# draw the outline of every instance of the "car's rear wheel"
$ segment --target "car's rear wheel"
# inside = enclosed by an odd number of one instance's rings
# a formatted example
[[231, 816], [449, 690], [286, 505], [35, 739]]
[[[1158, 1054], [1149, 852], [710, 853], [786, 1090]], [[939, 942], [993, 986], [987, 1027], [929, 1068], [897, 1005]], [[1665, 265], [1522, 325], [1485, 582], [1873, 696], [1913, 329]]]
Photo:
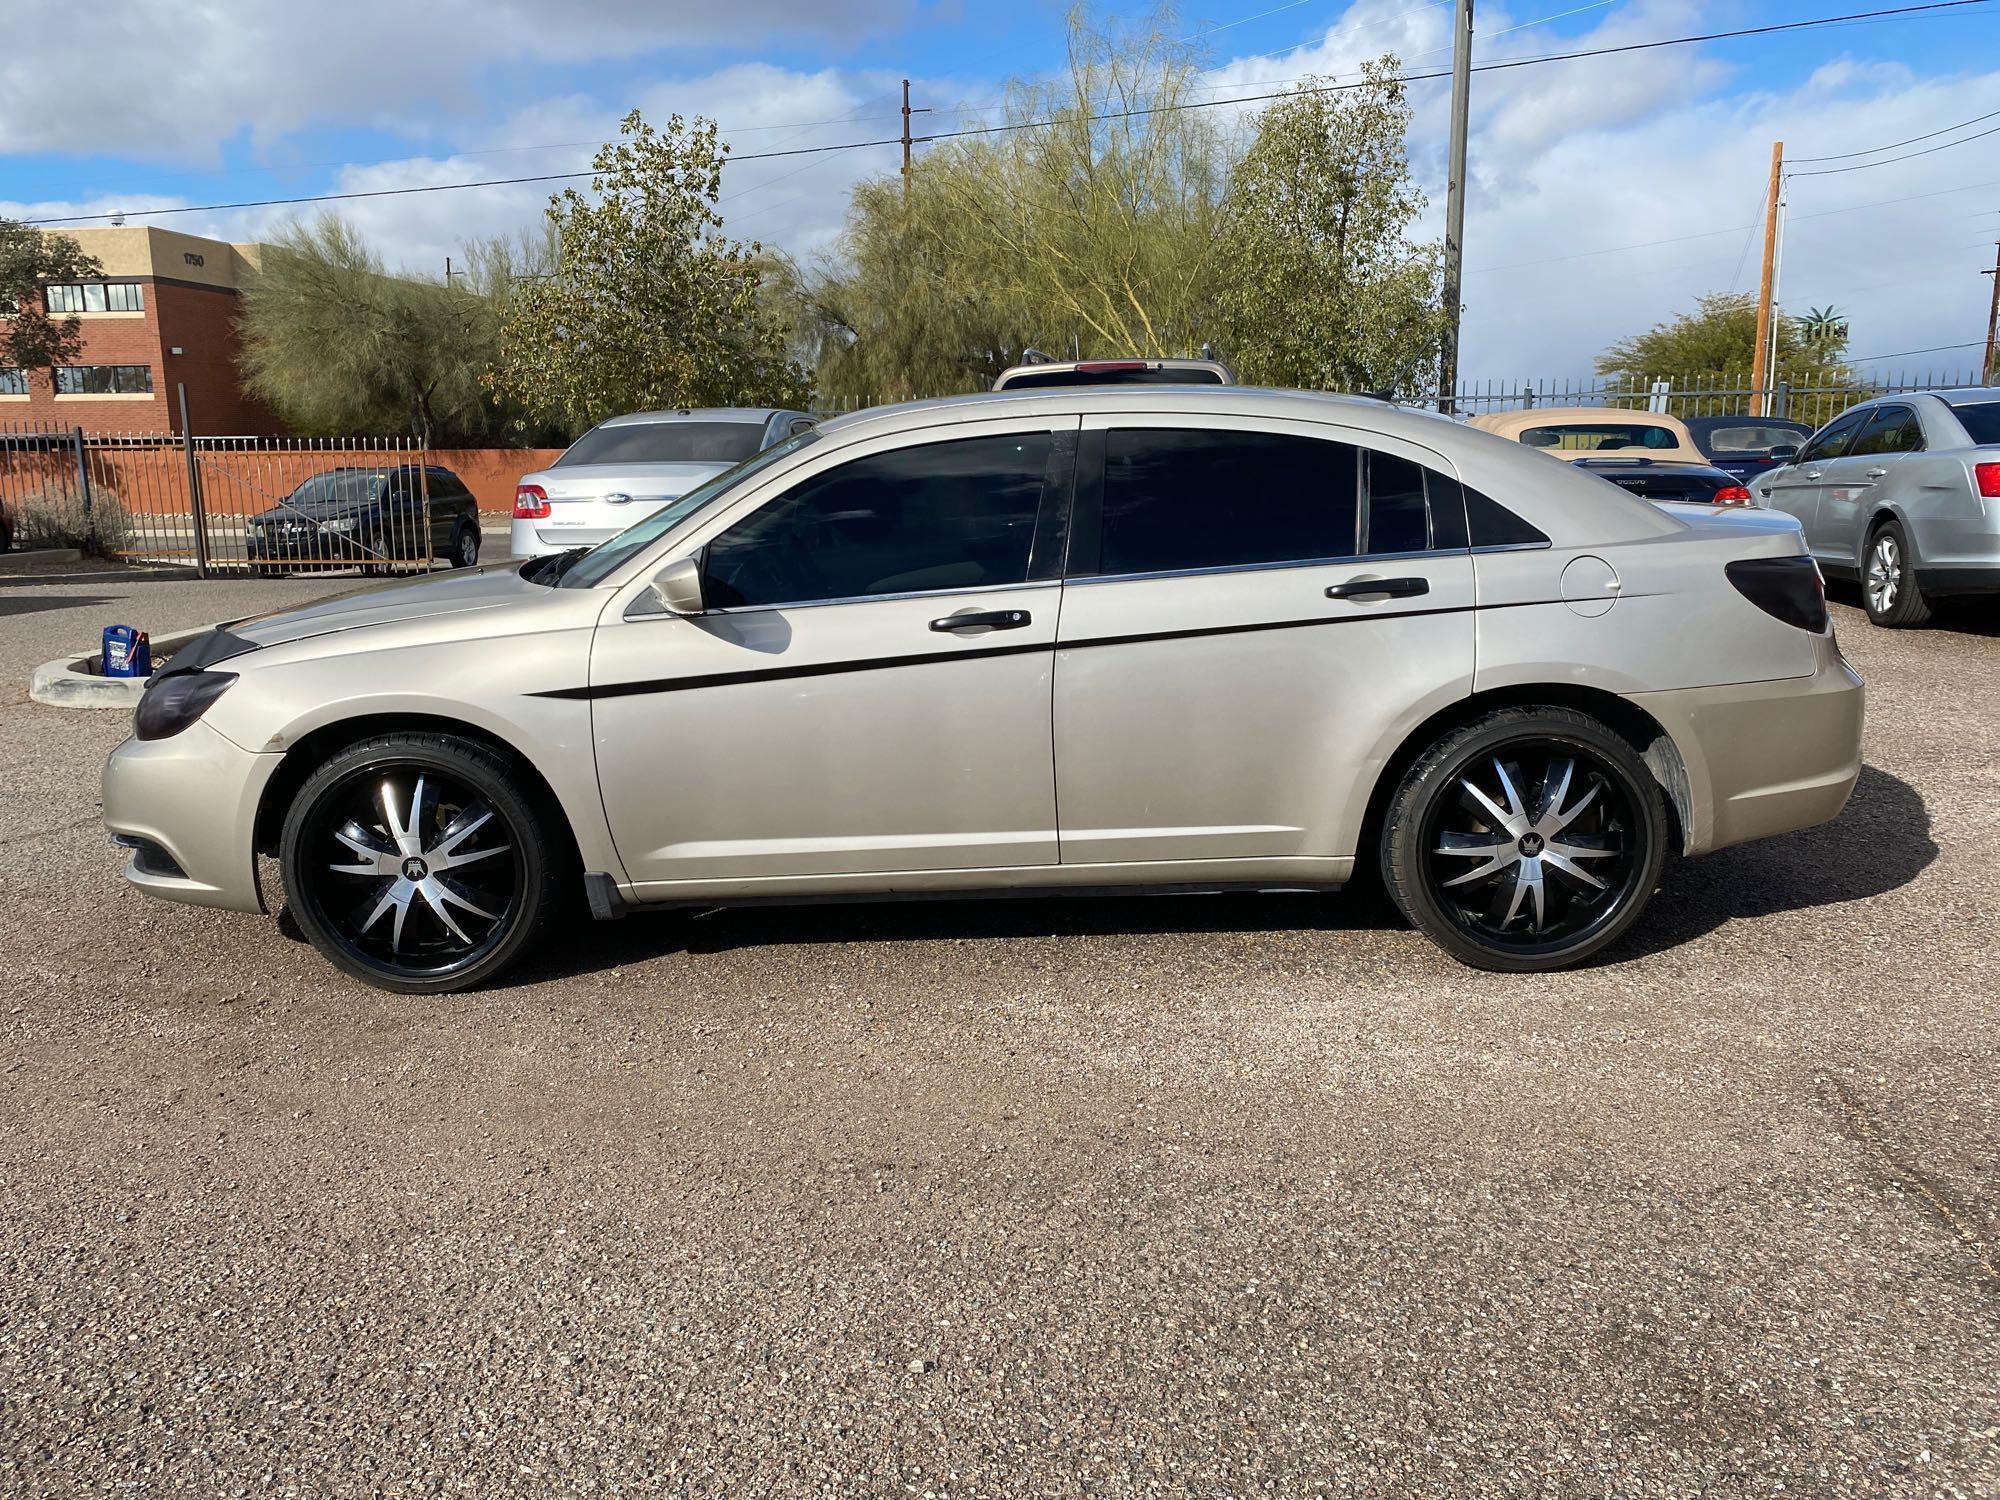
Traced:
[[454, 532], [451, 541], [450, 559], [452, 567], [461, 569], [475, 567], [479, 561], [481, 538], [478, 529], [468, 521], [461, 521]]
[[1453, 956], [1474, 967], [1510, 971], [1551, 970], [1579, 963], [1617, 940], [1637, 919], [1658, 884], [1669, 852], [1670, 824], [1661, 790], [1631, 745], [1603, 723], [1575, 710], [1550, 707], [1500, 710], [1447, 733], [1411, 766], [1390, 804], [1382, 838], [1383, 876], [1393, 899], [1410, 922]]
[[284, 819], [280, 853], [287, 900], [307, 937], [335, 966], [380, 988], [414, 995], [472, 988], [503, 973], [533, 941], [553, 906], [556, 865], [550, 840], [515, 769], [488, 747], [450, 735], [402, 732], [366, 740], [336, 754], [305, 781]]
[[1863, 592], [1866, 611], [1872, 623], [1889, 628], [1918, 626], [1928, 621], [1932, 612], [1918, 582], [1907, 537], [1899, 521], [1885, 521], [1870, 533], [1863, 573]]

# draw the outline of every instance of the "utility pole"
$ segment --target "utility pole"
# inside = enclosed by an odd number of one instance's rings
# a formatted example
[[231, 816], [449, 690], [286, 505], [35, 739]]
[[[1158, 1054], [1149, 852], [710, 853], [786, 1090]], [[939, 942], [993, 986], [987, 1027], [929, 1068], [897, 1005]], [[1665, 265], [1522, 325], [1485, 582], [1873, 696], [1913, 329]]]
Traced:
[[1449, 155], [1446, 241], [1442, 296], [1445, 316], [1440, 352], [1439, 411], [1448, 414], [1454, 410], [1459, 364], [1465, 200], [1466, 190], [1470, 79], [1473, 32], [1473, 0], [1456, 0], [1453, 27], [1452, 109]]
[[1773, 143], [1767, 199], [1764, 242], [1751, 377], [1751, 416], [1767, 415], [1766, 384], [1771, 371], [1766, 357], [1772, 341], [1774, 280], [1776, 265], [1779, 203], [1783, 160], [1783, 141]]
[[905, 78], [902, 82], [902, 129], [901, 136], [902, 158], [901, 172], [903, 193], [907, 197], [912, 168], [912, 147], [915, 142], [928, 141], [930, 137], [913, 137], [911, 130], [911, 118], [914, 113], [932, 112], [928, 107], [912, 108], [910, 101], [910, 81]]
[[1994, 278], [1989, 314], [1989, 320], [1981, 378], [1987, 385], [2000, 384], [2000, 242], [1996, 242], [1995, 267], [1982, 273]]

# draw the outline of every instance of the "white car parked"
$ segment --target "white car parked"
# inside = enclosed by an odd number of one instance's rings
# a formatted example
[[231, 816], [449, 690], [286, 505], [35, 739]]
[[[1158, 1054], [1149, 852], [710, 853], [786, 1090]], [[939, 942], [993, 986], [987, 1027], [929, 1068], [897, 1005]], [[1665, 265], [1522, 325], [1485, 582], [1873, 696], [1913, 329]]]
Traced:
[[812, 427], [815, 419], [803, 412], [768, 407], [640, 412], [609, 419], [580, 436], [549, 469], [523, 475], [517, 487], [510, 541], [513, 555], [520, 559], [552, 554], [604, 542], [699, 485], [771, 445]]

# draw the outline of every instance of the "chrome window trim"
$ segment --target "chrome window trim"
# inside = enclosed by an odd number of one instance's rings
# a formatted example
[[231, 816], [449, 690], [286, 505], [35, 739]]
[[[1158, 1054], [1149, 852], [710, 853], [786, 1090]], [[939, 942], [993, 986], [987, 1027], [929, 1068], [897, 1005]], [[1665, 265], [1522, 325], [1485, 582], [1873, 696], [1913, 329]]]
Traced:
[[1076, 575], [1063, 580], [1067, 584], [1084, 585], [1316, 568], [1336, 566], [1355, 566], [1436, 558], [1465, 557], [1469, 552], [1520, 550], [1531, 547], [1547, 547], [1549, 543], [1537, 543], [1466, 549], [1431, 549], [1242, 564], [1218, 565], [1196, 568], [1130, 573]]
[[970, 595], [985, 595], [1034, 589], [1052, 589], [1061, 587], [1062, 580], [1053, 578], [1002, 584], [959, 586], [939, 589], [858, 595], [829, 599], [774, 603], [750, 606], [726, 606], [703, 610], [702, 615], [690, 618], [728, 615], [733, 616], [780, 611]]

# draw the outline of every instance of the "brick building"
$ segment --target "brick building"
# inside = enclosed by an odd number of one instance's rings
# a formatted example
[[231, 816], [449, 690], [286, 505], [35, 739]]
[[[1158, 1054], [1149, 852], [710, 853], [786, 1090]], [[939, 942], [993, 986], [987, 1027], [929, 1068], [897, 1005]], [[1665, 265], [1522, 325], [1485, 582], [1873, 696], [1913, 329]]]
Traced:
[[215, 241], [142, 225], [63, 231], [103, 265], [100, 278], [43, 290], [52, 314], [74, 313], [82, 325], [82, 348], [75, 364], [50, 372], [0, 368], [0, 427], [82, 427], [94, 433], [179, 433], [181, 426], [177, 387], [185, 385], [190, 428], [198, 436], [271, 434], [279, 429], [272, 415], [240, 387], [237, 323], [242, 285], [258, 270], [263, 246]]

